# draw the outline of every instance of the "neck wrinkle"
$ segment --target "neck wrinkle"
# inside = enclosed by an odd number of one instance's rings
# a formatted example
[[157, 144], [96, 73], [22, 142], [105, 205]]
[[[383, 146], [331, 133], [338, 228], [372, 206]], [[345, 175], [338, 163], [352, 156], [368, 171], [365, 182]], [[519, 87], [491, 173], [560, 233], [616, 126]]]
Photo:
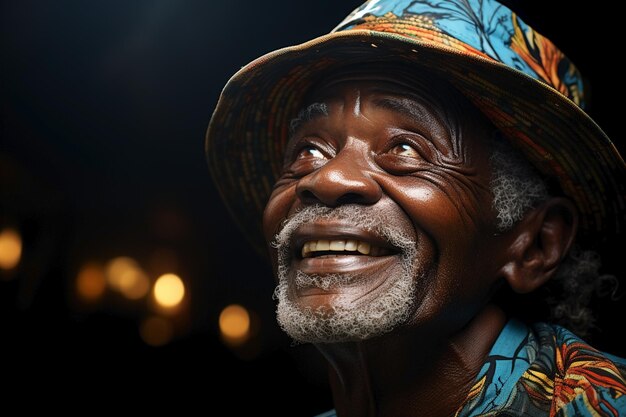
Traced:
[[376, 398], [375, 393], [372, 386], [372, 381], [371, 374], [368, 361], [366, 359], [365, 351], [364, 347], [362, 343], [357, 343], [357, 347], [359, 355], [360, 362], [361, 362], [366, 376], [364, 379], [365, 384], [366, 392], [370, 393], [369, 398], [369, 402], [368, 406], [371, 411], [371, 416], [377, 415]]
[[350, 342], [348, 343], [320, 344], [316, 346], [329, 363], [329, 377], [335, 408], [339, 416], [354, 417], [374, 417], [378, 415], [377, 396], [373, 388], [371, 371], [367, 353], [363, 342]]
[[503, 312], [492, 306], [487, 306], [467, 325], [459, 332], [441, 343], [436, 342], [441, 338], [429, 337], [433, 331], [423, 331], [418, 334], [412, 329], [397, 331], [380, 338], [359, 342], [324, 344], [315, 345], [329, 362], [329, 373], [335, 408], [339, 417], [448, 417], [454, 415], [465, 399], [492, 346], [506, 322]]

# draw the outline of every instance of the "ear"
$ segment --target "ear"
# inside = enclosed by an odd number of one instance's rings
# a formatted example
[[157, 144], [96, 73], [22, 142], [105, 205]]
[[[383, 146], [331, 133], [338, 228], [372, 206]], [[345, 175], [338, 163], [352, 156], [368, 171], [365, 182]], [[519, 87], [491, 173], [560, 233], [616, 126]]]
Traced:
[[528, 293], [533, 291], [549, 280], [555, 272], [571, 246], [577, 231], [578, 221], [578, 211], [572, 202], [564, 198], [557, 197], [550, 199], [528, 212], [520, 222], [509, 232], [511, 237], [507, 261], [500, 271], [514, 291], [518, 293]]

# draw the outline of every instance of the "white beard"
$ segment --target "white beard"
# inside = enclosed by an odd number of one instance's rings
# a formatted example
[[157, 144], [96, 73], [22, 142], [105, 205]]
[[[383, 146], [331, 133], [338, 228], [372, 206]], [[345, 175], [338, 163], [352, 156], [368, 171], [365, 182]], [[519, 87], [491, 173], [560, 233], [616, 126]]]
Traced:
[[[286, 221], [276, 238], [274, 244], [278, 251], [278, 284], [274, 295], [278, 299], [277, 316], [278, 323], [285, 332], [298, 342], [327, 343], [363, 340], [386, 334], [409, 320], [415, 308], [416, 283], [419, 273], [416, 263], [416, 242], [402, 231], [389, 225], [371, 207], [359, 205], [346, 205], [333, 208], [319, 206], [309, 206], [298, 212]], [[289, 297], [294, 294], [293, 287], [313, 286], [325, 290], [348, 286], [358, 277], [348, 274], [309, 275], [297, 270], [294, 278], [289, 278], [290, 249], [289, 244], [291, 235], [299, 226], [322, 219], [331, 219], [343, 221], [360, 228], [374, 232], [384, 237], [401, 252], [401, 261], [395, 271], [389, 275], [391, 282], [385, 283], [386, 289], [372, 301], [366, 304], [355, 304], [341, 296], [335, 298], [330, 308], [320, 308], [316, 310], [301, 307]]]

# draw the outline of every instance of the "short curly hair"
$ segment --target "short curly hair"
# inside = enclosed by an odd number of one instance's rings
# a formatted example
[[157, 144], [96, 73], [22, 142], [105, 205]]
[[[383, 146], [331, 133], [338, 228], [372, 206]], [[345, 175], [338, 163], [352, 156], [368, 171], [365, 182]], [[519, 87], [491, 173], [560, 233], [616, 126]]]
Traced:
[[[550, 320], [566, 327], [580, 336], [588, 336], [595, 323], [595, 317], [590, 305], [593, 296], [614, 294], [617, 287], [617, 280], [614, 276], [600, 274], [601, 261], [598, 254], [589, 250], [583, 250], [575, 244], [559, 267], [554, 277], [547, 285], [548, 289], [545, 301], [550, 308]], [[493, 207], [496, 213], [499, 231], [510, 230], [516, 223], [522, 219], [529, 209], [533, 208], [551, 196], [548, 184], [544, 179], [520, 152], [499, 135], [495, 135], [492, 141], [492, 150], [490, 159], [492, 171], [490, 184], [493, 197]]]

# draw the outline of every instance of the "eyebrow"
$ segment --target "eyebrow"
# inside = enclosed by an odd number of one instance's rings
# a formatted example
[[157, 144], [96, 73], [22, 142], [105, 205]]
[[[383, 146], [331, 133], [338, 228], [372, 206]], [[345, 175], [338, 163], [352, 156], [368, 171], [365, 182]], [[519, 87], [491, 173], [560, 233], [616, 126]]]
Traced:
[[327, 103], [317, 102], [311, 104], [304, 108], [299, 111], [298, 115], [289, 122], [289, 130], [290, 136], [294, 136], [293, 135], [301, 125], [316, 118], [324, 116], [328, 116], [328, 108]]
[[415, 105], [413, 100], [406, 98], [391, 98], [386, 97], [382, 98], [375, 98], [372, 103], [381, 108], [400, 113], [410, 118], [420, 120], [431, 119], [432, 115], [425, 111], [421, 105]]

